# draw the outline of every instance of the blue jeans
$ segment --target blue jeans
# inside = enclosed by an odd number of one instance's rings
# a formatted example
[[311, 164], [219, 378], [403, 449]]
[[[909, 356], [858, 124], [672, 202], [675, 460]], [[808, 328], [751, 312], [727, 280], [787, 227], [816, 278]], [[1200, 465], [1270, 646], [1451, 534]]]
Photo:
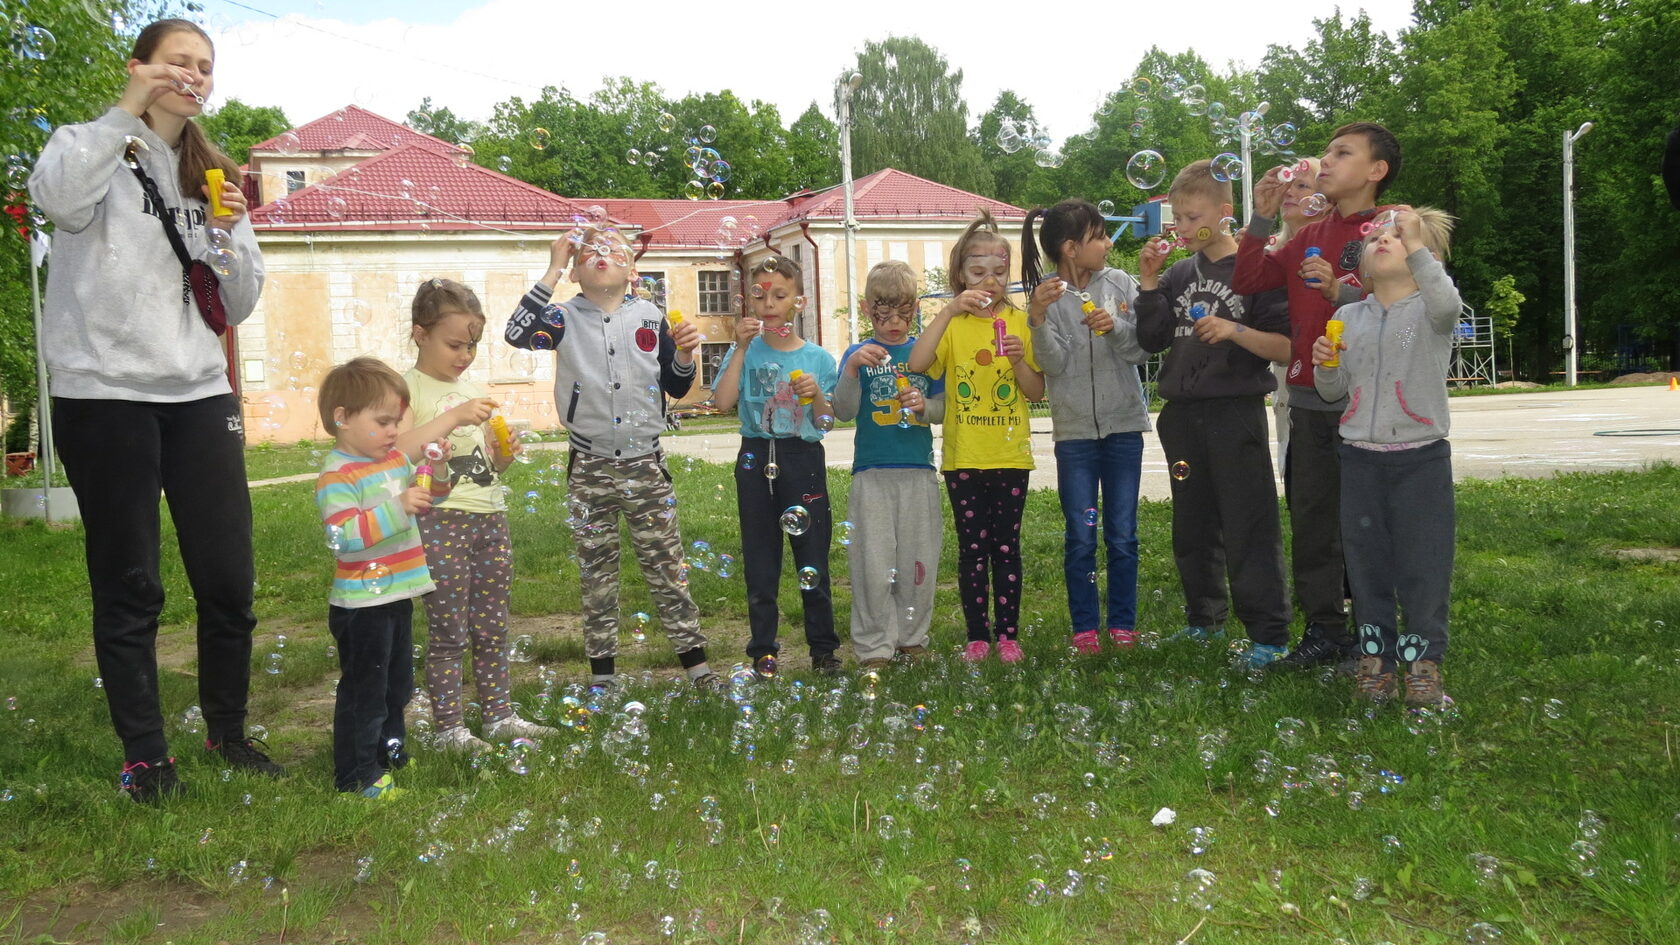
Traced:
[[371, 785], [382, 776], [392, 754], [403, 754], [406, 737], [404, 710], [413, 692], [412, 627], [412, 598], [364, 608], [329, 607], [329, 629], [338, 647], [341, 676], [336, 693], [333, 735], [335, 786], [340, 792], [359, 791]]
[[1098, 508], [1099, 485], [1102, 497], [1100, 519], [1103, 542], [1106, 547], [1108, 576], [1107, 627], [1134, 628], [1136, 619], [1138, 560], [1137, 511], [1143, 441], [1141, 432], [1113, 433], [1103, 438], [1059, 441], [1054, 444], [1059, 494], [1065, 522], [1064, 571], [1072, 628], [1075, 633], [1104, 627], [1095, 577], [1098, 526], [1089, 522], [1089, 512]]

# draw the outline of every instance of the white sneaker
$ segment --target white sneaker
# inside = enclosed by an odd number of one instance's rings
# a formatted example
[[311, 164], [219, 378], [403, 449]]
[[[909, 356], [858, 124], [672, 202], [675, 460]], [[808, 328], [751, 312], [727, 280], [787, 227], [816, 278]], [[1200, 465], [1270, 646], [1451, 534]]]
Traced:
[[506, 741], [518, 737], [541, 738], [559, 735], [558, 729], [537, 724], [520, 718], [516, 715], [511, 715], [503, 719], [487, 724], [484, 729], [485, 738], [496, 741]]
[[436, 747], [444, 752], [467, 753], [489, 752], [492, 748], [487, 742], [476, 737], [465, 726], [457, 726], [439, 732], [435, 739]]

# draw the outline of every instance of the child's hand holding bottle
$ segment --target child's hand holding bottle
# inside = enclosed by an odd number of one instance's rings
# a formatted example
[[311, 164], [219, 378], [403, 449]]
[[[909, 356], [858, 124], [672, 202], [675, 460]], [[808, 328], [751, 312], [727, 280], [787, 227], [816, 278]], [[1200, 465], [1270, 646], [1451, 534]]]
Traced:
[[1028, 311], [1030, 324], [1037, 326], [1042, 324], [1050, 306], [1060, 299], [1067, 290], [1066, 284], [1060, 278], [1048, 278], [1041, 281], [1034, 289], [1029, 301]]
[[453, 421], [453, 428], [479, 426], [489, 421], [498, 403], [486, 396], [469, 400], [451, 409], [449, 413]]

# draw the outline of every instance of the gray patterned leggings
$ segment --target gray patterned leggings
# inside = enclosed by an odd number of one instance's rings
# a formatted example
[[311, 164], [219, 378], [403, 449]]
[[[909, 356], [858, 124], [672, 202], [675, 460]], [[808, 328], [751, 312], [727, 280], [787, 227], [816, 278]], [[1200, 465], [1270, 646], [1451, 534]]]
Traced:
[[508, 604], [512, 572], [511, 548], [506, 515], [434, 509], [419, 520], [428, 566], [438, 589], [423, 598], [428, 622], [425, 682], [433, 703], [434, 721], [440, 731], [462, 725], [461, 692], [464, 654], [470, 641], [473, 653], [472, 666], [485, 724], [498, 721], [511, 714], [507, 633]]

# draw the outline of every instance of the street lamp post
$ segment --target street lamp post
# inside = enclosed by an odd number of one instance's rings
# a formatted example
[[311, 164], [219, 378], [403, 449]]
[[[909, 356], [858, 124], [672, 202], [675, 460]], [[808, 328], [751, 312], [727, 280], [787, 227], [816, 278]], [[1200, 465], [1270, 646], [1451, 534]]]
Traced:
[[858, 312], [855, 264], [855, 242], [857, 225], [854, 213], [854, 192], [851, 156], [851, 94], [862, 85], [863, 77], [859, 72], [849, 72], [841, 77], [837, 87], [844, 204], [845, 260], [848, 305], [847, 334], [848, 345], [856, 344], [858, 336]]
[[1573, 386], [1577, 385], [1578, 369], [1577, 319], [1576, 309], [1573, 192], [1574, 143], [1593, 129], [1593, 122], [1587, 120], [1575, 132], [1563, 131], [1563, 203], [1565, 324], [1563, 342], [1566, 359], [1566, 385]]

